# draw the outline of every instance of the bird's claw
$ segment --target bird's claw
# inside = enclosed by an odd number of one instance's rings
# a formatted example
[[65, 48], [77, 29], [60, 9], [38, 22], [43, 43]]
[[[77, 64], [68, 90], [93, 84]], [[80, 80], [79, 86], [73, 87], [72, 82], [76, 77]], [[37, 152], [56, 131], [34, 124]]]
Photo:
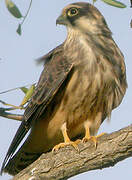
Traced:
[[52, 152], [58, 151], [60, 148], [64, 148], [65, 146], [69, 146], [70, 145], [74, 147], [77, 151], [79, 151], [78, 144], [82, 141], [78, 139], [79, 140], [74, 141], [76, 142], [72, 141], [64, 142], [54, 146], [54, 149], [53, 147]]
[[82, 140], [83, 143], [88, 142], [86, 141], [92, 140], [94, 143], [95, 149], [97, 146], [97, 138], [98, 138], [104, 135], [106, 133], [102, 133], [96, 136], [91, 136], [87, 137], [85, 136]]

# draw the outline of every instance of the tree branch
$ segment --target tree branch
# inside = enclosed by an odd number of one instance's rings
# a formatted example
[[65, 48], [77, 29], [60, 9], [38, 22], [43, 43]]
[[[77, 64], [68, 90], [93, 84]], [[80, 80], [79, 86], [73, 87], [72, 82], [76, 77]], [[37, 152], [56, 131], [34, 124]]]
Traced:
[[18, 114], [14, 114], [6, 112], [7, 111], [16, 110], [16, 108], [0, 108], [0, 116], [3, 117], [14, 120], [21, 121], [22, 121], [23, 117], [23, 115]]
[[42, 179], [47, 180], [63, 180], [81, 173], [92, 170], [105, 168], [108, 167], [113, 166], [120, 161], [132, 156], [132, 125], [110, 134], [106, 134], [98, 139], [98, 145], [96, 150], [92, 142], [90, 141], [84, 144], [80, 142], [79, 146], [80, 152], [78, 152], [73, 148], [69, 146], [61, 149], [56, 153], [53, 154], [52, 152], [47, 153], [40, 156], [40, 158], [33, 163], [14, 177], [13, 180], [33, 179], [36, 180]]

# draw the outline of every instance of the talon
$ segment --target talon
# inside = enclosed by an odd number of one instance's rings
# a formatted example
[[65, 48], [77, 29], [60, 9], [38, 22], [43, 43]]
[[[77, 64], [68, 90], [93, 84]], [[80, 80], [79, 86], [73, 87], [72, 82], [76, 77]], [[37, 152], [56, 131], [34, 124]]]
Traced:
[[79, 144], [81, 140], [77, 139], [79, 140], [74, 141], [76, 142], [70, 141], [58, 144], [57, 146], [56, 144], [52, 150], [52, 152], [58, 151], [60, 148], [64, 148], [65, 146], [69, 146], [70, 145], [74, 147], [77, 151], [79, 151], [78, 144]]
[[96, 136], [90, 136], [86, 137], [86, 135], [82, 140], [83, 144], [84, 143], [90, 140], [92, 140], [94, 142], [94, 146], [97, 147], [97, 138], [98, 138], [104, 135], [105, 134], [107, 133], [102, 133]]
[[78, 151], [79, 151], [78, 144], [79, 144], [81, 140], [79, 139], [73, 142], [73, 140], [72, 142], [68, 136], [67, 132], [66, 123], [64, 123], [61, 128], [62, 133], [64, 138], [64, 142], [54, 146], [54, 149], [53, 147], [52, 152], [58, 151], [59, 149], [64, 147], [67, 146], [71, 145], [72, 146]]
[[72, 145], [79, 153], [79, 149], [78, 145], [81, 141], [82, 140], [78, 139], [74, 142], [70, 141], [72, 142], [68, 145]]
[[97, 137], [95, 136], [89, 136], [91, 137], [86, 138], [88, 137], [84, 137], [82, 140], [83, 143], [88, 142], [86, 141], [92, 140], [94, 142], [94, 146], [97, 147]]
[[102, 136], [106, 133], [102, 133], [96, 136], [91, 136], [90, 133], [90, 129], [87, 122], [84, 124], [85, 130], [85, 136], [82, 140], [83, 143], [88, 142], [86, 141], [92, 140], [94, 143], [95, 149], [97, 146], [97, 138]]
[[96, 136], [98, 138], [106, 134], [107, 133], [102, 133]]
[[65, 147], [67, 145], [65, 143], [61, 143], [59, 144], [54, 146], [54, 149], [53, 147], [52, 152], [58, 151], [59, 149]]

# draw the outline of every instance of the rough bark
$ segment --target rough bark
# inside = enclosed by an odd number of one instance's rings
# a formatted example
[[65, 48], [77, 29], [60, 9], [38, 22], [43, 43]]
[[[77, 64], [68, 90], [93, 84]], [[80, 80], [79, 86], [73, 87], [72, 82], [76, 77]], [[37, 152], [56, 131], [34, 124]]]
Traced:
[[106, 134], [99, 138], [97, 148], [94, 147], [93, 142], [90, 141], [84, 144], [85, 143], [80, 143], [79, 146], [80, 152], [78, 152], [73, 148], [69, 146], [61, 149], [58, 152], [54, 153], [50, 152], [46, 154], [42, 154], [39, 159], [18, 174], [12, 179], [15, 180], [38, 180], [42, 179], [47, 180], [63, 180], [81, 173], [92, 170], [98, 169], [102, 169], [108, 167], [113, 166], [120, 161], [132, 156], [132, 125], [115, 132], [114, 132], [110, 134]]

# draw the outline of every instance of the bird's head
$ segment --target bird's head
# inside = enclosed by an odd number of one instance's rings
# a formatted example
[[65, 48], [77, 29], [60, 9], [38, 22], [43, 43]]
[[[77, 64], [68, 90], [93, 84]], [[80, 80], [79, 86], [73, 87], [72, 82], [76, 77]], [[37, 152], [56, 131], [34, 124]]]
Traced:
[[104, 18], [100, 12], [92, 5], [88, 3], [84, 2], [80, 2], [76, 3], [73, 3], [65, 7], [62, 11], [61, 15], [57, 18], [56, 23], [57, 24], [65, 25], [66, 26], [71, 29], [76, 29], [84, 32], [87, 33], [100, 34], [103, 29], [109, 31], [109, 30], [106, 23]]

